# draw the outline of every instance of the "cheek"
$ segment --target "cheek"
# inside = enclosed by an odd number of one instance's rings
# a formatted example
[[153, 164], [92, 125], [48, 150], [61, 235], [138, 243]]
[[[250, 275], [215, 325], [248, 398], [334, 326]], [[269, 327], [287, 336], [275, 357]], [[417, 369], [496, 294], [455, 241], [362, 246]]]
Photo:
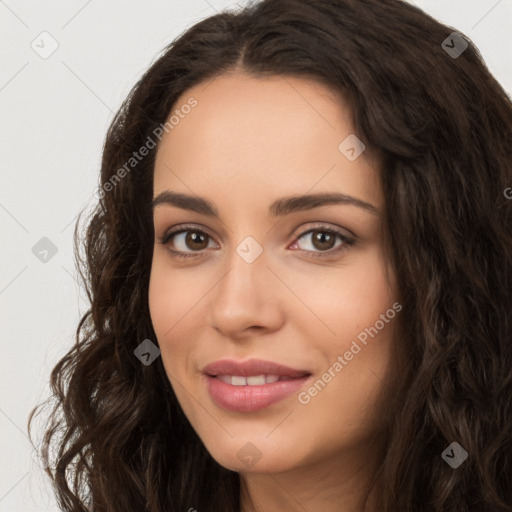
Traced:
[[[317, 318], [321, 320], [324, 326], [322, 330], [328, 335], [330, 330], [331, 338], [329, 346], [338, 350], [343, 349], [347, 342], [365, 329], [373, 325], [392, 305], [396, 301], [394, 277], [391, 272], [386, 276], [386, 264], [379, 249], [375, 248], [353, 255], [344, 268], [326, 269], [322, 274], [316, 273], [297, 281], [300, 285], [296, 290], [298, 295], [305, 298], [305, 301]], [[318, 322], [311, 322], [309, 330], [313, 327], [318, 328]]]
[[163, 339], [163, 334], [172, 327], [169, 317], [169, 311], [174, 311], [178, 301], [174, 292], [174, 286], [170, 286], [169, 282], [157, 261], [154, 258], [153, 262], [150, 277], [148, 295], [150, 315], [154, 330], [159, 340]]
[[153, 326], [158, 338], [164, 340], [181, 327], [181, 324], [186, 323], [187, 315], [193, 314], [191, 309], [205, 294], [208, 289], [207, 283], [200, 277], [200, 273], [191, 269], [172, 269], [169, 264], [164, 254], [154, 255], [150, 277], [148, 295], [150, 313]]
[[315, 350], [323, 362], [323, 366], [318, 368], [321, 381], [316, 388], [311, 390], [311, 398], [321, 394], [323, 398], [315, 399], [316, 406], [322, 407], [342, 400], [354, 418], [355, 412], [362, 404], [371, 400], [381, 388], [389, 375], [396, 331], [395, 326], [400, 307], [393, 308], [393, 304], [397, 302], [393, 272], [386, 273], [386, 264], [379, 249], [363, 253], [344, 271], [331, 274], [332, 278], [318, 281], [315, 287], [310, 287], [308, 302], [311, 308], [322, 321], [322, 332], [327, 334], [318, 335], [318, 322], [303, 320], [301, 327], [306, 339], [315, 340]]
[[[194, 297], [200, 290], [190, 285], [190, 279], [179, 272], [171, 273], [162, 258], [154, 258], [150, 278], [148, 294], [149, 307], [152, 324], [161, 350], [163, 362], [166, 369], [170, 369], [169, 364], [174, 360], [184, 360], [179, 357], [188, 344], [181, 344], [173, 341], [179, 339], [179, 334], [186, 322], [191, 305], [200, 299]], [[170, 352], [178, 357], [169, 357]]]

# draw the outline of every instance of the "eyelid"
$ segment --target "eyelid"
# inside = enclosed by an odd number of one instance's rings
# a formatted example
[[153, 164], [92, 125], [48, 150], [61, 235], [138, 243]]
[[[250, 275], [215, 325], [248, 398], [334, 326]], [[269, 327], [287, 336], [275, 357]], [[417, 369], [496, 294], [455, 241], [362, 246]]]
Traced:
[[[331, 232], [340, 237], [343, 243], [338, 247], [324, 251], [314, 251], [298, 249], [299, 252], [306, 253], [314, 257], [327, 257], [335, 255], [342, 250], [357, 243], [357, 236], [349, 229], [336, 226], [330, 226], [330, 223], [318, 221], [307, 223], [308, 228], [303, 225], [292, 233], [293, 237], [292, 246], [300, 239], [313, 231], [320, 231]], [[214, 241], [214, 237], [204, 228], [194, 224], [180, 224], [163, 233], [165, 234], [157, 241], [162, 245], [166, 246], [174, 235], [189, 231], [194, 231], [204, 234]], [[168, 251], [179, 258], [194, 257], [199, 257], [203, 256], [207, 249], [200, 251], [180, 251], [167, 247]], [[342, 229], [348, 231], [350, 235], [343, 234]]]
[[[350, 238], [357, 239], [357, 236], [350, 230], [344, 227], [336, 226], [326, 222], [316, 221], [318, 222], [309, 222], [305, 224], [309, 227], [304, 228], [304, 223], [299, 229], [292, 231], [292, 236], [299, 238], [310, 232], [315, 230], [319, 230], [332, 231], [346, 238]], [[346, 234], [342, 231], [345, 231], [349, 234]]]
[[198, 232], [203, 233], [212, 239], [214, 239], [213, 235], [208, 232], [207, 229], [194, 224], [180, 224], [164, 232], [163, 236], [160, 239], [160, 243], [166, 244], [170, 239], [174, 235], [180, 234], [180, 233], [188, 231], [194, 231]]

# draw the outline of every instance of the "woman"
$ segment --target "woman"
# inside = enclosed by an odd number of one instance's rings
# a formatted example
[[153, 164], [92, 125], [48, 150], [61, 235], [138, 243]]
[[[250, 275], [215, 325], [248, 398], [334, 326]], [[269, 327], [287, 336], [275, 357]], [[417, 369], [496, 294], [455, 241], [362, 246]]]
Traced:
[[311, 510], [355, 512], [512, 511], [512, 303], [511, 203], [506, 192], [512, 184], [512, 105], [469, 40], [405, 2], [394, 0], [268, 0], [203, 20], [170, 45], [138, 82], [113, 121], [104, 146], [99, 203], [88, 225], [82, 268], [92, 306], [77, 328], [77, 343], [51, 373], [54, 407], [42, 451], [62, 510], [234, 511]]

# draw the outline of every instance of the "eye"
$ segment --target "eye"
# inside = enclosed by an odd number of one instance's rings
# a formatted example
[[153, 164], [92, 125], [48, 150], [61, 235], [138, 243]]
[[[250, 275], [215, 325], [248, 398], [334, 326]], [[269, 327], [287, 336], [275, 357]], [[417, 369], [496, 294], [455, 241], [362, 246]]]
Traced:
[[[164, 235], [164, 237], [158, 242], [168, 247], [167, 248], [171, 253], [173, 257], [183, 258], [192, 257], [197, 257], [199, 254], [193, 254], [208, 248], [207, 240], [212, 238], [205, 231], [189, 226], [179, 226], [178, 228]], [[171, 248], [170, 245], [171, 239], [174, 246], [177, 246], [177, 249]], [[191, 251], [187, 251], [187, 249], [191, 249]]]
[[[317, 257], [329, 257], [340, 252], [355, 244], [355, 240], [347, 236], [339, 230], [323, 225], [319, 225], [300, 234], [290, 248], [294, 249], [298, 248], [310, 256]], [[201, 252], [213, 246], [207, 242], [212, 241], [212, 237], [204, 231], [193, 226], [188, 226], [180, 225], [172, 231], [164, 235], [159, 241], [162, 245], [166, 246], [172, 257], [180, 258], [199, 257], [205, 255]], [[306, 244], [299, 243], [301, 239], [306, 239]], [[339, 241], [338, 245], [335, 244]]]
[[[347, 236], [339, 230], [321, 225], [302, 233], [292, 245], [292, 248], [298, 247], [303, 250], [311, 256], [316, 257], [327, 257], [346, 249], [355, 244], [355, 240]], [[305, 244], [299, 244], [301, 239], [307, 240]], [[337, 240], [340, 242], [336, 245]]]

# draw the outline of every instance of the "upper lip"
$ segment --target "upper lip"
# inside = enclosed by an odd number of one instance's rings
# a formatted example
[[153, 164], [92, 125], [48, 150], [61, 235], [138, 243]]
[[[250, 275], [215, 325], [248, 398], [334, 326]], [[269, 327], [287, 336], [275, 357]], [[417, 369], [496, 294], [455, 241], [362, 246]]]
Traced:
[[222, 375], [241, 376], [255, 376], [264, 374], [269, 375], [274, 375], [290, 377], [301, 377], [312, 374], [306, 370], [294, 369], [274, 362], [256, 359], [251, 359], [243, 361], [239, 361], [228, 359], [222, 359], [209, 364], [203, 368], [203, 373], [212, 376]]

